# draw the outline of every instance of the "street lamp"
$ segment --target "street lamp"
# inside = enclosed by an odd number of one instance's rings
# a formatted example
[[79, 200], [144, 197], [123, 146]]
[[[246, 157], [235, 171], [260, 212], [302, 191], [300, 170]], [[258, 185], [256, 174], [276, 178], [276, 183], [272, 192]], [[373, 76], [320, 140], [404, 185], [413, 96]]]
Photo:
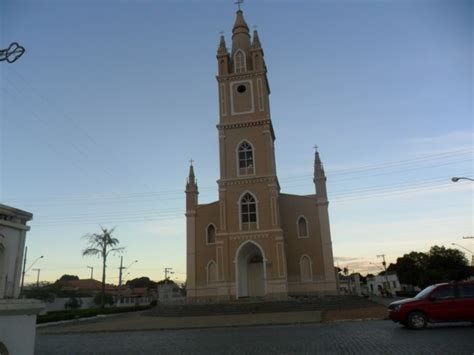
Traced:
[[453, 245], [463, 249], [469, 252], [470, 254], [471, 252], [471, 266], [474, 266], [474, 252], [470, 250], [459, 244], [455, 243], [450, 243]]
[[126, 269], [130, 268], [132, 265], [138, 262], [138, 260], [136, 260], [131, 263], [126, 267], [124, 268]]
[[26, 269], [26, 260], [27, 248], [25, 248], [25, 254], [23, 270], [20, 289], [20, 294], [22, 293], [24, 284], [24, 279], [26, 272], [28, 272], [36, 262], [44, 257], [45, 256], [41, 256], [34, 260], [32, 264]]
[[452, 182], [458, 182], [459, 180], [463, 180], [474, 181], [474, 179], [466, 177], [453, 177], [451, 178]]
[[474, 252], [468, 249], [463, 246], [456, 243], [451, 243], [451, 244], [461, 248], [467, 251], [472, 254], [474, 254]]

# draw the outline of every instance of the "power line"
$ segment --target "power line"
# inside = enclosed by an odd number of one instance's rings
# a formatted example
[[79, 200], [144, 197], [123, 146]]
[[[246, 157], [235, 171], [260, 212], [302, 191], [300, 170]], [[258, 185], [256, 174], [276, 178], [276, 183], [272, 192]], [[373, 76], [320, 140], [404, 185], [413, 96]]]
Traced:
[[[48, 197], [36, 198], [38, 200], [46, 200], [49, 202], [32, 202], [35, 198], [27, 199], [32, 204], [55, 203], [76, 204], [85, 203], [89, 204], [92, 202], [97, 204], [99, 200], [102, 203], [125, 200], [135, 199], [142, 200], [152, 199], [155, 201], [158, 196], [163, 195], [170, 195], [172, 196], [162, 197], [159, 201], [178, 199], [178, 198], [171, 195], [176, 194], [182, 195], [182, 190], [161, 190], [163, 191], [149, 192], [142, 192], [125, 194], [105, 195], [100, 195], [68, 197], [63, 196], [54, 198]], [[471, 159], [462, 160], [427, 166], [420, 166], [394, 171], [379, 173], [357, 177], [346, 178], [346, 180], [363, 179], [361, 178], [368, 179], [367, 178], [391, 174], [416, 170], [432, 168], [471, 161]], [[306, 184], [294, 185], [285, 186], [287, 188], [293, 188], [313, 185], [311, 181]], [[217, 189], [214, 187], [204, 187], [199, 190], [205, 192]], [[340, 183], [341, 179], [338, 180], [340, 181], [332, 182], [332, 184]]]

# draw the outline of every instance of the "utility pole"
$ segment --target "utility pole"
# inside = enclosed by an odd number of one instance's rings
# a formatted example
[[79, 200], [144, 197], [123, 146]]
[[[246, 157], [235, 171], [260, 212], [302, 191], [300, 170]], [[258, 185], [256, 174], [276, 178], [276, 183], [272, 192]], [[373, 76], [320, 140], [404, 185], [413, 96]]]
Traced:
[[122, 275], [123, 269], [126, 269], [123, 266], [123, 257], [122, 255], [120, 259], [119, 276], [119, 282], [118, 287], [121, 287], [122, 283]]
[[25, 246], [25, 251], [24, 258], [23, 269], [21, 281], [20, 292], [20, 297], [21, 295], [23, 290], [24, 284], [24, 279], [26, 271], [27, 252], [27, 246]]
[[174, 274], [174, 272], [170, 270], [174, 269], [172, 268], [164, 268], [165, 276], [165, 280], [169, 279], [168, 278], [168, 274]]
[[382, 255], [377, 255], [378, 259], [380, 257], [383, 259], [382, 264], [384, 268], [385, 276], [388, 287], [389, 290], [392, 291], [388, 278], [386, 265], [385, 254], [380, 254]]
[[37, 271], [37, 281], [36, 285], [37, 283], [37, 288], [39, 288], [39, 284], [40, 270], [42, 269], [38, 268], [36, 269], [32, 269], [33, 271]]
[[[123, 256], [121, 256], [121, 258], [119, 270], [119, 288], [122, 285], [123, 277], [122, 278], [123, 270], [129, 269], [133, 264], [134, 264], [138, 262], [138, 260], [135, 260], [128, 265], [129, 266], [124, 267], [123, 264]], [[130, 274], [129, 272], [128, 274]]]
[[93, 271], [94, 267], [90, 266], [87, 266], [87, 268], [91, 269], [91, 275], [90, 279], [93, 279]]
[[[25, 253], [23, 269], [21, 282], [20, 289], [20, 294], [22, 293], [24, 284], [24, 279], [26, 272], [28, 272], [36, 262], [44, 257], [45, 256], [41, 256], [34, 260], [32, 264], [26, 270], [26, 261], [27, 247], [25, 247]], [[35, 270], [37, 269], [32, 269]]]

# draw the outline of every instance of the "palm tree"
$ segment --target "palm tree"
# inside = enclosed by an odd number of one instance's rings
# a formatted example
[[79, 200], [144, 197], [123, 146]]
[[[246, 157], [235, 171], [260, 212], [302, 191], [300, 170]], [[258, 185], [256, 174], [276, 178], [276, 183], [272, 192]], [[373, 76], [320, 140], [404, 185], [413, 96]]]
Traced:
[[120, 243], [118, 239], [112, 237], [115, 227], [109, 230], [100, 226], [102, 233], [98, 234], [97, 233], [84, 235], [84, 238], [88, 240], [88, 247], [82, 251], [82, 255], [85, 256], [95, 255], [102, 259], [103, 266], [102, 275], [101, 305], [101, 308], [104, 308], [105, 304], [105, 293], [106, 271], [106, 263], [109, 253], [120, 253], [125, 249], [122, 247], [115, 247]]

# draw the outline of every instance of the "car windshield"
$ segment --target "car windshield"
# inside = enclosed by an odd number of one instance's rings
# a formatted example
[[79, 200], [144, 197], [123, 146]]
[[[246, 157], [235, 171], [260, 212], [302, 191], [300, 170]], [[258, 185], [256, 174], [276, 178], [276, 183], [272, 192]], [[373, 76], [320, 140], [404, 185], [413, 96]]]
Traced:
[[430, 294], [432, 290], [437, 286], [435, 285], [431, 285], [419, 292], [415, 297], [417, 299], [421, 299], [425, 298], [428, 294]]

